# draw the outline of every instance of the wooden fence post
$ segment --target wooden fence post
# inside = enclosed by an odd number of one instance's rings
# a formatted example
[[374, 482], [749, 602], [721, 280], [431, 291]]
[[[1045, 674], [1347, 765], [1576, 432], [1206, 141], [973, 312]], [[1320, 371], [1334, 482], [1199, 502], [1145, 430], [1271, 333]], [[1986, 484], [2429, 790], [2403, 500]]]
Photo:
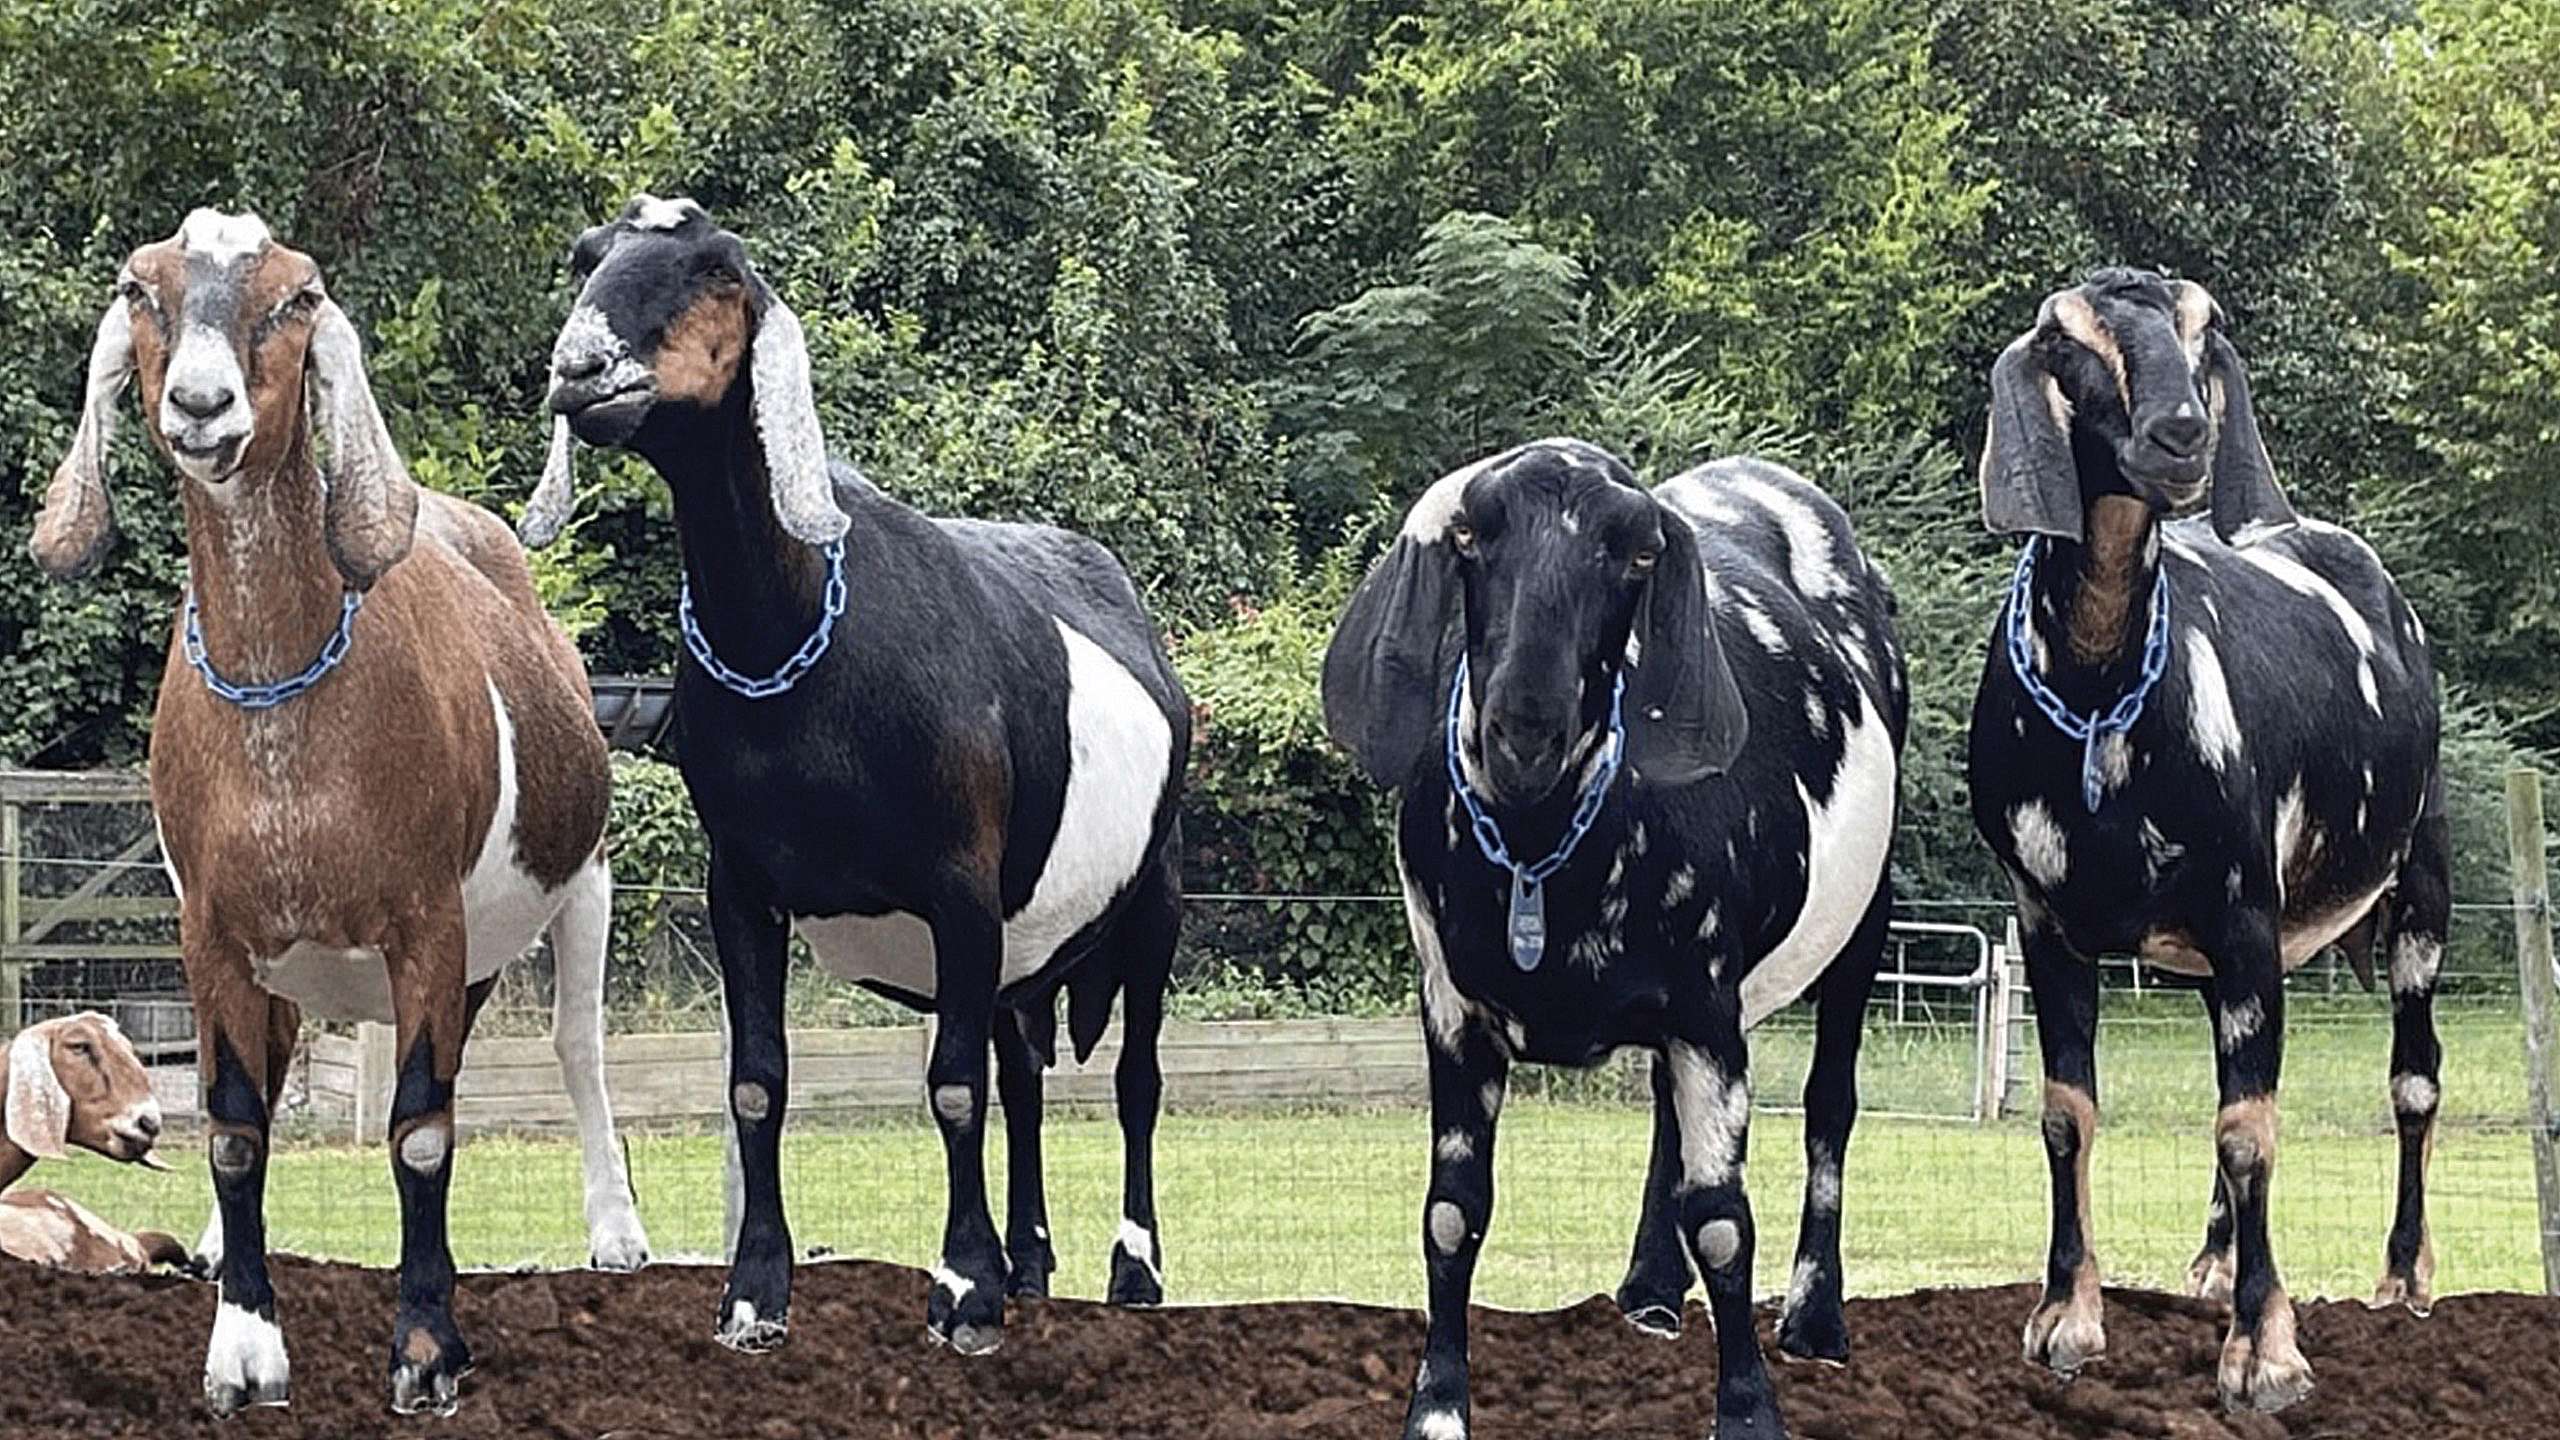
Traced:
[[0, 1042], [12, 1038], [22, 1022], [22, 973], [18, 962], [5, 953], [16, 944], [22, 929], [21, 872], [20, 860], [21, 822], [19, 806], [13, 801], [0, 801]]
[[1975, 1120], [1979, 1125], [1998, 1121], [2005, 1107], [2009, 1077], [2009, 950], [2005, 939], [1991, 946], [1981, 1013], [1978, 1066], [1981, 1089], [1977, 1097]]
[[353, 1102], [354, 1141], [359, 1145], [384, 1142], [387, 1138], [389, 1109], [393, 1096], [397, 1028], [376, 1022], [360, 1022], [356, 1028], [356, 1061]]
[[2554, 954], [2541, 777], [2537, 770], [2516, 768], [2507, 776], [2507, 800], [2511, 862], [2511, 888], [2523, 1007], [2527, 1098], [2536, 1176], [2540, 1248], [2547, 1293], [2560, 1294], [2560, 1132], [2555, 1132], [2552, 1074], [2554, 1062]]

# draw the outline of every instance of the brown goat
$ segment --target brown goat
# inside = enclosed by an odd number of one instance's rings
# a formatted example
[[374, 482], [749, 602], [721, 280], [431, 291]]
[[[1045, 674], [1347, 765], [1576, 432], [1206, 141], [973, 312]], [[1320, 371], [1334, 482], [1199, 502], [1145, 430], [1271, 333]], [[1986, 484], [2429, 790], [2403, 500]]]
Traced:
[[[7, 1069], [0, 1076], [0, 1190], [20, 1179], [39, 1158], [60, 1158], [74, 1145], [120, 1161], [165, 1170], [153, 1150], [161, 1127], [161, 1110], [139, 1057], [112, 1018], [85, 1011], [26, 1027], [11, 1041]], [[183, 1266], [190, 1262], [185, 1248], [165, 1233], [122, 1231], [71, 1200], [46, 1189], [27, 1189], [0, 1195], [0, 1256], [91, 1273], [139, 1272], [156, 1263]]]
[[117, 393], [136, 376], [155, 445], [181, 473], [191, 590], [170, 647], [151, 738], [151, 778], [197, 1025], [217, 1211], [206, 1240], [222, 1289], [204, 1379], [215, 1413], [287, 1400], [288, 1365], [267, 1272], [262, 1201], [272, 1115], [303, 1012], [396, 1024], [398, 1065], [389, 1134], [404, 1235], [389, 1384], [395, 1412], [450, 1412], [471, 1357], [453, 1321], [446, 1211], [453, 1144], [453, 1085], [468, 1027], [498, 972], [549, 927], [558, 966], [555, 1037], [585, 1149], [587, 1218], [595, 1261], [627, 1269], [646, 1257], [600, 1077], [601, 998], [611, 880], [600, 849], [610, 776], [577, 651], [542, 609], [515, 537], [487, 511], [413, 485], [372, 398], [353, 324], [328, 298], [313, 260], [274, 241], [257, 217], [196, 210], [173, 238], [133, 252], [96, 336], [84, 416], [35, 529], [34, 555], [58, 579], [89, 568], [109, 532], [104, 466]]

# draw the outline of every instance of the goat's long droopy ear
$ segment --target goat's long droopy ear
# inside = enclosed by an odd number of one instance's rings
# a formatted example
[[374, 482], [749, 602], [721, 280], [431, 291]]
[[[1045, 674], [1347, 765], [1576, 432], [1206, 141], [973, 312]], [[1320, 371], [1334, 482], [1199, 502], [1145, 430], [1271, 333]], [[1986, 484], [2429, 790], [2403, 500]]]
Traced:
[[52, 1066], [50, 1027], [38, 1026], [21, 1031], [9, 1047], [7, 1092], [4, 1122], [7, 1139], [37, 1158], [59, 1158], [66, 1154], [71, 1109], [69, 1097]]
[[[1458, 644], [1459, 561], [1444, 525], [1409, 523], [1356, 590], [1328, 646], [1321, 677], [1326, 730], [1376, 784], [1392, 787], [1405, 784], [1442, 722]], [[1454, 514], [1453, 498], [1441, 488], [1461, 481], [1453, 475], [1437, 483], [1415, 506], [1416, 513]]]
[[2209, 401], [2217, 426], [2217, 442], [2211, 472], [2210, 523], [2226, 543], [2245, 546], [2295, 526], [2299, 519], [2276, 481], [2271, 460], [2254, 417], [2246, 375], [2236, 348], [2217, 330], [2206, 336]]
[[135, 371], [129, 305], [120, 297], [111, 302], [99, 324], [88, 363], [83, 410], [70, 449], [53, 476], [30, 545], [32, 555], [47, 574], [58, 581], [76, 578], [94, 568], [112, 528], [112, 508], [105, 482], [106, 458], [114, 430], [118, 399]]
[[823, 434], [817, 417], [805, 336], [795, 314], [777, 297], [767, 294], [758, 317], [751, 358], [754, 419], [763, 450], [776, 517], [788, 533], [811, 545], [823, 545], [841, 538], [850, 520], [834, 502]]
[[325, 533], [331, 557], [348, 585], [366, 590], [410, 551], [419, 501], [417, 491], [391, 439], [371, 391], [363, 363], [361, 342], [349, 318], [332, 300], [321, 301], [309, 346], [308, 390], [313, 419], [326, 444], [329, 459]]
[[565, 529], [574, 507], [573, 462], [574, 440], [568, 418], [554, 415], [546, 461], [538, 483], [528, 502], [518, 525], [519, 538], [529, 547], [540, 548], [553, 543]]
[[1642, 781], [1658, 786], [1679, 786], [1729, 769], [1748, 738], [1748, 714], [1713, 618], [1694, 528], [1669, 507], [1658, 506], [1664, 543], [1634, 623], [1636, 660], [1629, 674], [1624, 708], [1629, 761]]
[[1998, 534], [2042, 534], [2078, 542], [2083, 538], [2082, 500], [2069, 440], [2069, 414], [2058, 385], [2034, 354], [2035, 331], [2005, 348], [1992, 369], [1989, 416], [1979, 476], [1985, 526]]

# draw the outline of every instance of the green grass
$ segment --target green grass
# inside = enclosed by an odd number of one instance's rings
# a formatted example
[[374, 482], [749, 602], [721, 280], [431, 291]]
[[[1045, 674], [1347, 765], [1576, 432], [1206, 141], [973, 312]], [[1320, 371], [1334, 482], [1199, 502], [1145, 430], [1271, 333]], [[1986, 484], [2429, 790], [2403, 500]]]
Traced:
[[[1412, 1305], [1420, 1300], [1419, 1224], [1428, 1127], [1419, 1112], [1170, 1114], [1159, 1132], [1160, 1201], [1176, 1299], [1221, 1300], [1326, 1297]], [[1859, 1127], [1849, 1167], [1847, 1272], [1855, 1293], [2012, 1281], [2040, 1273], [2049, 1199], [2034, 1127], [1870, 1118]], [[2381, 1003], [2295, 1006], [2274, 1220], [2279, 1260], [2295, 1294], [2362, 1295], [2378, 1268], [2396, 1161], [2383, 1096], [2388, 1023]], [[2096, 1150], [2096, 1235], [2110, 1279], [2174, 1285], [2192, 1256], [2208, 1191], [2213, 1087], [2202, 1018], [2190, 998], [2112, 1005], [2100, 1057], [2108, 1110]], [[1499, 1139], [1498, 1206], [1477, 1287], [1487, 1304], [1537, 1308], [1613, 1288], [1623, 1267], [1647, 1145], [1647, 1114], [1628, 1101], [1521, 1096], [1505, 1111]], [[2518, 1021], [2504, 1008], [2470, 1007], [2445, 1017], [2447, 1118], [2433, 1164], [2432, 1213], [2442, 1291], [2534, 1288], [2539, 1280], [2529, 1145], [2522, 1130]], [[786, 1193], [798, 1244], [917, 1264], [933, 1260], [943, 1215], [940, 1144], [923, 1123], [841, 1126], [799, 1124], [784, 1147]], [[456, 1257], [469, 1266], [582, 1263], [575, 1147], [562, 1140], [481, 1136], [462, 1149], [451, 1207]], [[396, 1256], [397, 1207], [382, 1150], [287, 1139], [270, 1167], [270, 1229], [279, 1248], [381, 1265]], [[1059, 1115], [1047, 1125], [1051, 1215], [1065, 1294], [1095, 1294], [1118, 1215], [1119, 1138], [1107, 1115]], [[716, 1253], [720, 1226], [720, 1144], [708, 1135], [633, 1134], [629, 1142], [645, 1220], [660, 1255]], [[169, 1176], [89, 1160], [48, 1165], [37, 1175], [120, 1223], [194, 1237], [210, 1193], [200, 1163], [176, 1146]], [[1971, 1094], [1963, 1031], [1879, 1030], [1862, 1067], [1870, 1111], [1962, 1108]], [[1759, 1285], [1784, 1285], [1803, 1180], [1797, 1116], [1762, 1112], [1749, 1174], [1760, 1222]], [[1762, 1100], [1791, 1101], [1804, 1065], [1803, 1035], [1781, 1027], [1756, 1038]], [[990, 1169], [1002, 1175], [1002, 1144], [989, 1144]]]

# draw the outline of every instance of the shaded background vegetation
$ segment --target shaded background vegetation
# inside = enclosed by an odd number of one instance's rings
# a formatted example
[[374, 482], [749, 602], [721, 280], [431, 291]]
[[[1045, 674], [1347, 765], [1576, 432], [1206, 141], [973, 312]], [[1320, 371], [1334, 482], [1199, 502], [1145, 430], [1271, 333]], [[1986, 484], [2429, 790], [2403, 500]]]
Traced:
[[[565, 243], [636, 190], [692, 194], [740, 232], [807, 322], [832, 445], [924, 509], [1061, 521], [1114, 545], [1156, 601], [1202, 709], [1194, 889], [1375, 890], [1385, 878], [1381, 805], [1321, 743], [1313, 667], [1343, 593], [1399, 506], [1450, 465], [1535, 434], [1576, 431], [1625, 451], [1656, 480], [1705, 455], [1748, 448], [1802, 468], [1848, 503], [1901, 594], [1918, 706], [1900, 870], [1907, 894], [1988, 894], [1991, 880], [1964, 815], [1957, 747], [2006, 555], [1976, 524], [1968, 475], [1989, 359], [2049, 291], [2098, 263], [2146, 262], [2206, 281], [2232, 317], [2280, 466], [2305, 508], [2364, 529], [2394, 565], [2438, 637], [2451, 690], [2466, 895], [2497, 891], [2496, 773], [2516, 747], [2560, 744], [2555, 458], [2560, 458], [2560, 4], [2441, 0], [2279, 5], [2113, 0], [1616, 0], [539, 0], [0, 0], [0, 604], [0, 761], [71, 767], [138, 760], [182, 558], [169, 479], [128, 428], [113, 465], [123, 537], [100, 580], [70, 590], [41, 584], [19, 543], [74, 421], [85, 345], [119, 258], [199, 204], [253, 208], [318, 260], [370, 340], [375, 385], [419, 479], [512, 512], [540, 467], [543, 359], [566, 302]], [[600, 671], [671, 669], [674, 554], [663, 490], [634, 462], [585, 455], [583, 524], [540, 564], [548, 593]], [[1228, 938], [1232, 962], [1323, 995], [1401, 992], [1391, 914], [1317, 911]], [[633, 788], [624, 869], [681, 882], [699, 865], [672, 785]]]

